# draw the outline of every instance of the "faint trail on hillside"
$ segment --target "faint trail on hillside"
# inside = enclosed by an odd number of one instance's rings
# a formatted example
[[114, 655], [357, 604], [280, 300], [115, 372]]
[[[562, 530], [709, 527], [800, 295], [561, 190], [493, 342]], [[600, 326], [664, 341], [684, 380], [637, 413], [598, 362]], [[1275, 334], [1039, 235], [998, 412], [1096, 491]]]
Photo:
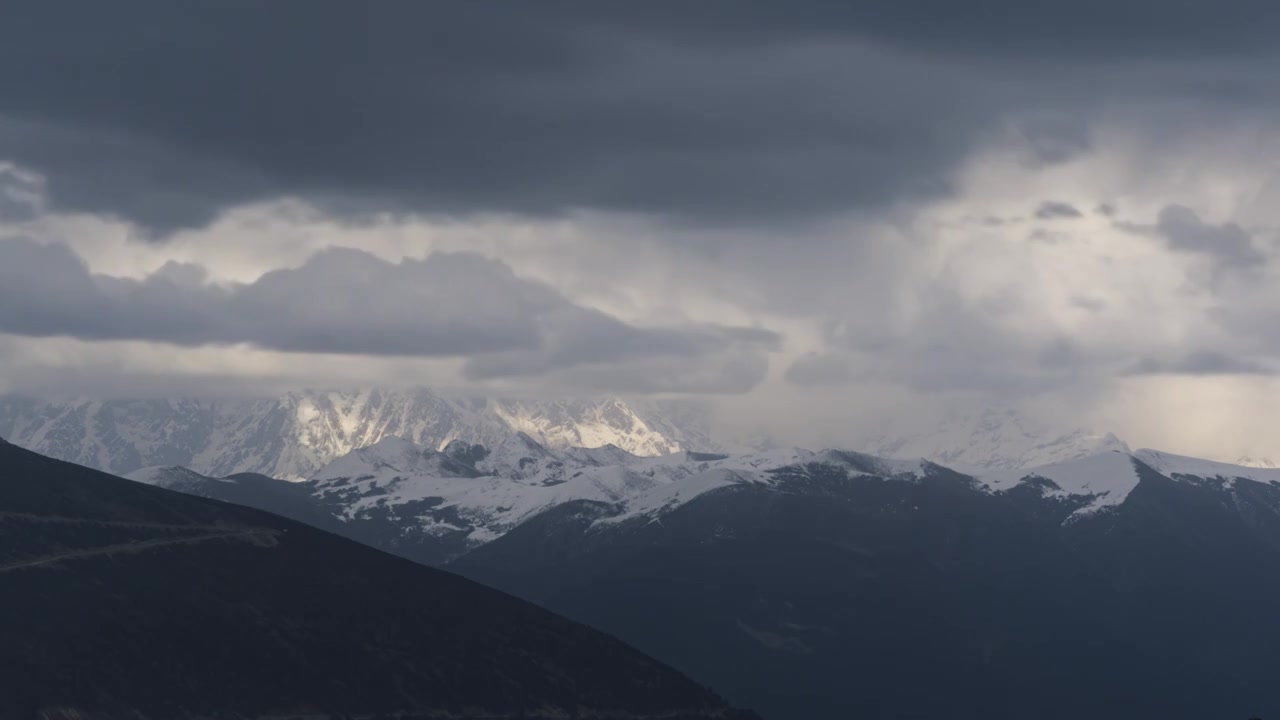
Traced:
[[95, 519], [25, 513], [8, 512], [0, 511], [0, 522], [7, 520], [16, 520], [24, 522], [93, 525], [111, 527], [119, 527], [173, 530], [203, 530], [229, 532], [243, 532], [250, 529], [242, 526], [165, 523], [158, 523], [139, 521], [127, 521]]
[[220, 539], [251, 539], [260, 538], [273, 543], [279, 531], [267, 529], [253, 529], [249, 530], [226, 530], [176, 538], [161, 538], [123, 543], [87, 549], [66, 552], [34, 559], [0, 565], [0, 573], [29, 568], [55, 564], [63, 561], [98, 556], [139, 553], [160, 547], [183, 544], [191, 544]]

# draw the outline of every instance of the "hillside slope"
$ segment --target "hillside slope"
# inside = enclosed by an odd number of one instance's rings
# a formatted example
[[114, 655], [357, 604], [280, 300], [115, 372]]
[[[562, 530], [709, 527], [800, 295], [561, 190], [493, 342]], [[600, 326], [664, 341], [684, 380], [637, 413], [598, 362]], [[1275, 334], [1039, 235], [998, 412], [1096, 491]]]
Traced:
[[258, 511], [151, 487], [44, 457], [0, 441], [0, 650], [0, 717], [22, 720], [57, 713], [84, 718], [250, 718], [408, 713], [421, 717], [748, 718], [690, 680], [609, 637], [452, 574], [426, 568], [300, 524]]

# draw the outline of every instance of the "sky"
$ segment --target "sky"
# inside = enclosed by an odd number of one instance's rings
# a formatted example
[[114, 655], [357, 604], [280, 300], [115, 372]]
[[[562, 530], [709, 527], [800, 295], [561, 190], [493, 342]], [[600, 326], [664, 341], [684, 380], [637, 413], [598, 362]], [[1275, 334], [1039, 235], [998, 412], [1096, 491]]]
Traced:
[[42, 395], [261, 394], [297, 387], [412, 385], [495, 395], [659, 395], [708, 399], [725, 416], [793, 443], [831, 443], [886, 424], [922, 428], [946, 409], [1012, 407], [1051, 423], [1114, 430], [1132, 444], [1216, 457], [1279, 454], [1280, 330], [1280, 44], [1280, 5], [1268, 2], [1085, 1], [1047, 4], [1008, 0], [934, 1], [469, 2], [221, 2], [17, 0], [0, 6], [0, 390]]

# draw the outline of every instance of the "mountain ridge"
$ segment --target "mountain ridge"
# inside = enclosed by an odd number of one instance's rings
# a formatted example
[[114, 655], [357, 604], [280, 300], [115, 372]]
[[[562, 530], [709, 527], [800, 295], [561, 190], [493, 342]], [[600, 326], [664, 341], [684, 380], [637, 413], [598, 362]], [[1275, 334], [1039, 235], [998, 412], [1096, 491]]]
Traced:
[[923, 431], [896, 432], [885, 430], [860, 439], [856, 445], [869, 454], [887, 457], [923, 457], [946, 466], [974, 471], [1011, 470], [1053, 464], [1113, 449], [1129, 452], [1130, 446], [1113, 433], [1082, 428], [1064, 429], [1039, 422], [1010, 408], [988, 408], [976, 413], [944, 412], [934, 424]]
[[[447, 567], [620, 636], [773, 718], [938, 717], [985, 720], [1164, 717], [1180, 720], [1280, 712], [1280, 693], [1268, 673], [1280, 660], [1280, 629], [1272, 609], [1280, 599], [1280, 481], [1268, 471], [1170, 456], [1110, 451], [1022, 473], [1016, 482], [998, 473], [978, 479], [926, 461], [913, 468], [856, 454], [827, 453], [770, 472], [768, 481], [724, 482], [655, 514], [616, 518], [595, 502], [569, 503], [546, 511], [453, 561]], [[843, 692], [856, 677], [858, 693]], [[1159, 471], [1142, 458], [1164, 461]]]
[[662, 400], [626, 400], [617, 398], [554, 401], [445, 397], [427, 389], [391, 390], [373, 388], [355, 391], [301, 391], [264, 399], [206, 399], [198, 398], [43, 401], [16, 395], [0, 396], [0, 432], [16, 444], [55, 457], [123, 475], [148, 466], [181, 465], [206, 475], [223, 476], [246, 471], [292, 480], [308, 477], [329, 461], [393, 434], [439, 449], [456, 439], [490, 445], [513, 432], [524, 432], [553, 447], [614, 444], [636, 454], [657, 455], [689, 448], [713, 451], [708, 417], [696, 403]]
[[[297, 391], [277, 397], [239, 400], [194, 398], [45, 401], [14, 395], [0, 396], [0, 432], [20, 446], [122, 475], [149, 466], [181, 465], [214, 477], [247, 471], [292, 480], [304, 480], [333, 459], [389, 436], [399, 436], [440, 451], [454, 440], [491, 447], [518, 431], [553, 449], [614, 446], [636, 455], [654, 456], [686, 451], [717, 453], [759, 452], [781, 447], [762, 434], [738, 435], [717, 422], [710, 406], [691, 400], [629, 398], [546, 400], [443, 396], [425, 388], [397, 390], [370, 388], [351, 391]], [[1030, 467], [1072, 459], [1105, 449], [1130, 449], [1112, 433], [1053, 428], [1010, 409], [993, 408], [977, 413], [945, 413], [924, 429], [883, 429], [876, 433], [845, 438], [839, 445], [882, 457], [922, 457], [947, 466], [973, 472]], [[1243, 458], [1245, 464], [1267, 466], [1268, 460]]]
[[514, 433], [492, 447], [453, 441], [441, 452], [392, 435], [332, 461], [304, 482], [292, 485], [250, 477], [239, 481], [200, 476], [182, 468], [142, 470], [128, 477], [188, 492], [253, 505], [316, 524], [427, 564], [444, 564], [501, 537], [535, 516], [566, 504], [590, 502], [602, 509], [595, 523], [604, 526], [642, 517], [656, 518], [713, 491], [740, 485], [778, 486], [779, 472], [824, 465], [857, 475], [912, 481], [943, 473], [963, 479], [985, 493], [1030, 492], [1076, 504], [1064, 523], [1113, 509], [1123, 503], [1139, 481], [1132, 463], [1145, 462], [1173, 479], [1180, 476], [1245, 478], [1267, 483], [1280, 483], [1280, 470], [1245, 467], [1146, 450], [1128, 452], [1114, 449], [1035, 468], [976, 472], [953, 469], [924, 459], [899, 460], [840, 450], [813, 451], [797, 448], [739, 454], [686, 452], [647, 458], [613, 448], [549, 450], [524, 433]]

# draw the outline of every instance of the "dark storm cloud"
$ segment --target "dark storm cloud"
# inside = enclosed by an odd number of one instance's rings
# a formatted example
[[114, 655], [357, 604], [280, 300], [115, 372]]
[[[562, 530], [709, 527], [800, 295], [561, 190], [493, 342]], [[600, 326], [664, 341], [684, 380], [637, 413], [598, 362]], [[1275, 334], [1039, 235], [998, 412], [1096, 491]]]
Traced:
[[1083, 217], [1083, 213], [1069, 203], [1058, 201], [1045, 201], [1039, 205], [1034, 214], [1036, 218], [1044, 220], [1057, 219], [1073, 219]]
[[[271, 271], [250, 284], [227, 286], [206, 285], [203, 267], [172, 263], [142, 280], [94, 275], [68, 247], [21, 240], [0, 241], [0, 332], [33, 337], [67, 336], [88, 340], [146, 340], [184, 346], [247, 344], [278, 351], [426, 357], [468, 357], [467, 376], [478, 379], [539, 375], [571, 368], [620, 366], [677, 368], [697, 377], [702, 362], [722, 363], [725, 355], [740, 355], [758, 366], [780, 341], [768, 330], [715, 326], [639, 327], [573, 303], [546, 286], [517, 277], [504, 263], [468, 253], [434, 254], [424, 259], [389, 263], [357, 249], [332, 249], [317, 254], [299, 268]], [[763, 371], [746, 380], [740, 371], [731, 387], [752, 386], [763, 377]]]
[[46, 174], [56, 206], [122, 215], [159, 230], [202, 223], [229, 205], [278, 196], [302, 196], [347, 211], [398, 209], [462, 214], [476, 212], [557, 213], [581, 207], [713, 220], [808, 216], [945, 193], [953, 166], [1011, 113], [1031, 109], [1024, 129], [1029, 151], [1041, 162], [1062, 160], [1088, 143], [1084, 125], [1052, 112], [1057, 98], [1071, 93], [1058, 76], [1063, 68], [1137, 58], [1187, 58], [1194, 52], [1228, 59], [1270, 45], [1280, 8], [1264, 2], [1196, 7], [1145, 0], [1046, 4], [995, 0], [979, 2], [537, 2], [217, 2], [32, 0], [0, 7], [0, 153]]
[[1223, 266], [1244, 268], [1263, 264], [1267, 259], [1253, 244], [1251, 235], [1236, 223], [1227, 223], [1215, 225], [1204, 222], [1194, 210], [1180, 205], [1168, 205], [1158, 215], [1156, 228], [1166, 241], [1171, 249], [1182, 252], [1203, 254]]
[[81, 4], [73, 14], [55, 4], [6, 11], [0, 24], [0, 152], [48, 175], [53, 200], [62, 206], [120, 214], [161, 229], [205, 222], [222, 207], [266, 197], [297, 194], [346, 208], [411, 209], [453, 213], [492, 211], [555, 213], [577, 207], [697, 216], [782, 211], [797, 213], [888, 198], [898, 191], [935, 192], [942, 186], [934, 171], [959, 155], [972, 124], [956, 119], [954, 133], [909, 120], [933, 103], [925, 89], [903, 92], [892, 113], [866, 112], [856, 99], [840, 99], [843, 79], [828, 72], [841, 57], [772, 57], [766, 52], [720, 54], [695, 47], [665, 46], [670, 29], [553, 5], [283, 3]]
[[[1206, 53], [1230, 53], [1274, 47], [1270, 36], [1280, 18], [1280, 9], [1266, 0], [1241, 0], [1229, 3], [1155, 0], [1077, 0], [1071, 3], [1012, 0], [976, 0], [963, 4], [940, 0], [903, 0], [896, 2], [817, 0], [777, 3], [770, 0], [715, 0], [697, 3], [696, 11], [679, 2], [634, 3], [619, 11], [610, 5], [609, 14], [629, 22], [647, 22], [650, 26], [672, 30], [678, 17], [688, 32], [721, 39], [756, 40], [787, 32], [825, 37], [859, 33], [887, 42], [917, 48], [974, 52], [992, 56], [1137, 58], [1156, 55], [1201, 56]], [[559, 8], [581, 8], [584, 3], [556, 3]]]

